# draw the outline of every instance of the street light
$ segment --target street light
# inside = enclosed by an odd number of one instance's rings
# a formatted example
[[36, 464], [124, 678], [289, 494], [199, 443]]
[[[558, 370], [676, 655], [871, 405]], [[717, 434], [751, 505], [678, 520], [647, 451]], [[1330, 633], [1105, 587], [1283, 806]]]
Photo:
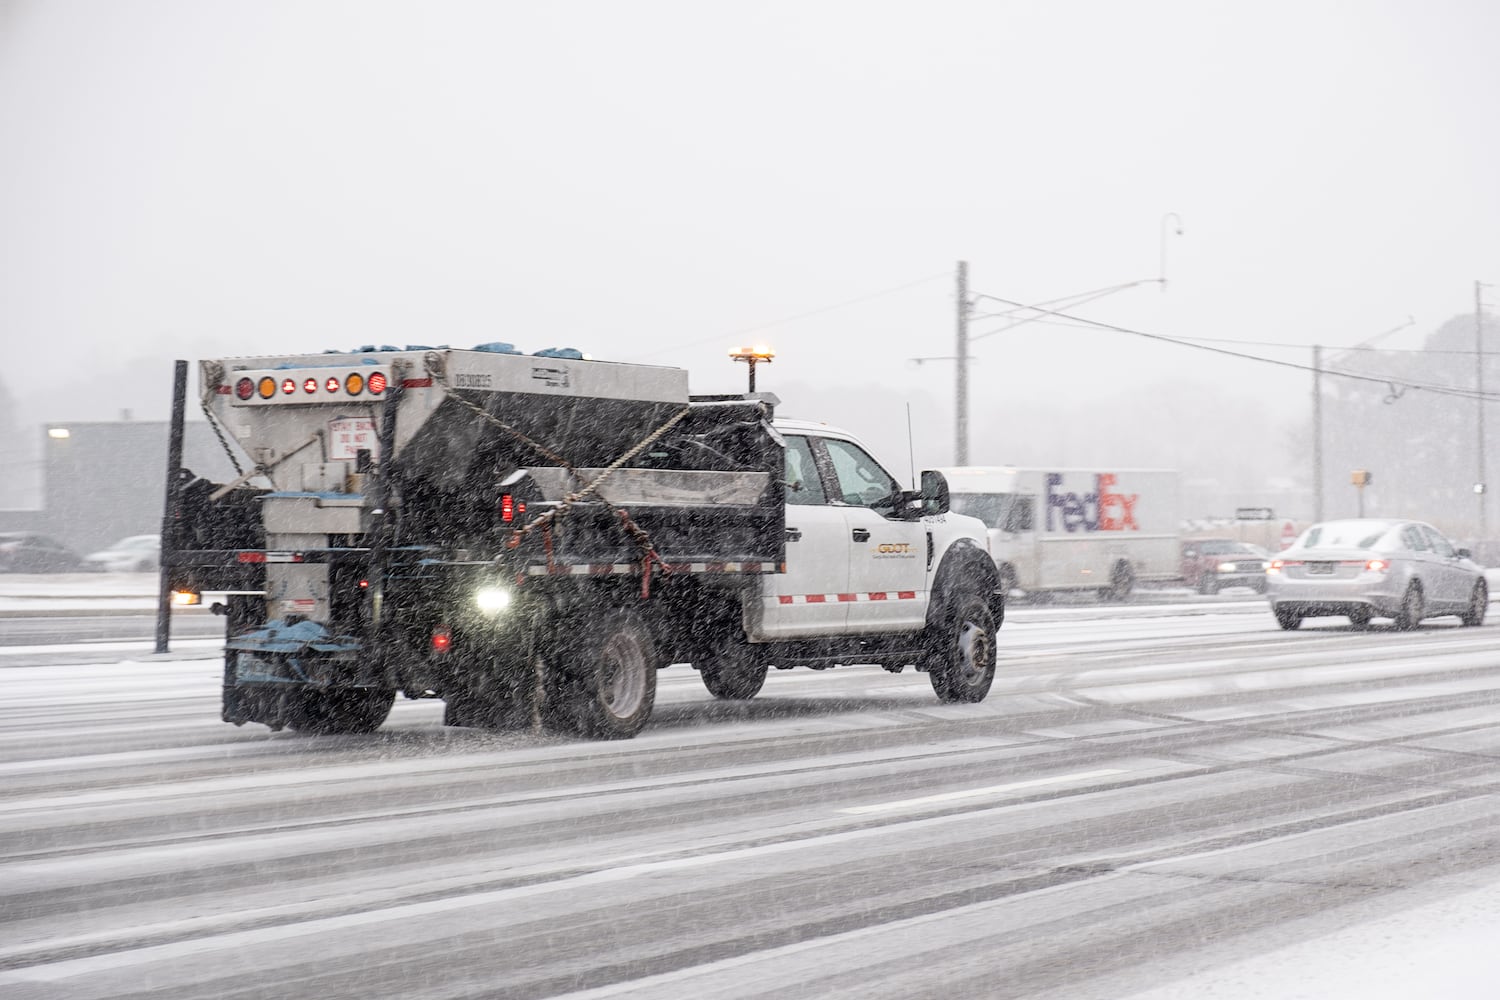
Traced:
[[764, 345], [757, 345], [753, 347], [739, 347], [731, 348], [729, 355], [733, 360], [748, 363], [748, 392], [753, 394], [756, 390], [755, 370], [757, 363], [771, 363], [776, 353]]

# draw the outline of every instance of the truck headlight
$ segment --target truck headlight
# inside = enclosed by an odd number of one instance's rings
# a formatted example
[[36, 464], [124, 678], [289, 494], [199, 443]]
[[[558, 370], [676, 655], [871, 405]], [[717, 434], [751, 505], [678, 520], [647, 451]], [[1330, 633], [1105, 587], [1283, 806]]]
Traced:
[[480, 613], [492, 617], [498, 615], [509, 607], [513, 599], [512, 592], [506, 588], [492, 585], [479, 588], [474, 595], [475, 604]]

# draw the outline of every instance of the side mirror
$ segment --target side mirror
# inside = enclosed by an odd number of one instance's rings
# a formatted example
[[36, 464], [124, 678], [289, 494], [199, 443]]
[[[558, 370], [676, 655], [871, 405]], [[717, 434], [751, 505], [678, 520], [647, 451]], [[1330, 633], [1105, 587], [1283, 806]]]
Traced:
[[933, 470], [924, 470], [921, 476], [921, 488], [920, 493], [923, 515], [947, 514], [950, 510], [950, 499], [949, 488], [944, 475], [940, 472]]
[[1471, 549], [1460, 547], [1455, 550], [1458, 558], [1471, 559], [1472, 555]]

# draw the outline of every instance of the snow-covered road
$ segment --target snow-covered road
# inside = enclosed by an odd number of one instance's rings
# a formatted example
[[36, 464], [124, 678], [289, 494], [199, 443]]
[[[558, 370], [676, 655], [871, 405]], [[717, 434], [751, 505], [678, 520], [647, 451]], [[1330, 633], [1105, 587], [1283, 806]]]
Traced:
[[1463, 947], [1495, 933], [1500, 881], [1500, 625], [1355, 632], [1332, 620], [1285, 634], [1251, 601], [1204, 607], [1018, 610], [1001, 633], [1003, 676], [981, 706], [939, 706], [922, 676], [859, 668], [775, 674], [753, 703], [715, 703], [689, 668], [666, 670], [653, 725], [627, 744], [586, 744], [533, 733], [444, 729], [438, 703], [404, 701], [373, 737], [307, 737], [217, 722], [219, 663], [211, 643], [179, 642], [175, 660], [151, 657], [148, 644], [96, 650], [93, 662], [65, 664], [20, 646], [0, 651], [0, 995], [8, 997], [222, 996], [1065, 997], [1492, 996], [1500, 971], [1492, 950]]

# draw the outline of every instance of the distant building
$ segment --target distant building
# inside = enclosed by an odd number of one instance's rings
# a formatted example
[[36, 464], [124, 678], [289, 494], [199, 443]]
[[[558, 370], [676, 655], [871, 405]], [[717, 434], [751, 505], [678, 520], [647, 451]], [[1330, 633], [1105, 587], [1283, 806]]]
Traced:
[[[157, 533], [162, 523], [169, 430], [167, 422], [116, 421], [49, 424], [42, 429], [41, 469], [42, 501], [40, 509], [0, 510], [0, 531], [33, 530], [45, 533], [81, 553], [97, 550], [126, 535]], [[185, 429], [183, 465], [198, 475], [224, 482], [237, 476], [232, 463], [207, 423], [190, 420]]]

